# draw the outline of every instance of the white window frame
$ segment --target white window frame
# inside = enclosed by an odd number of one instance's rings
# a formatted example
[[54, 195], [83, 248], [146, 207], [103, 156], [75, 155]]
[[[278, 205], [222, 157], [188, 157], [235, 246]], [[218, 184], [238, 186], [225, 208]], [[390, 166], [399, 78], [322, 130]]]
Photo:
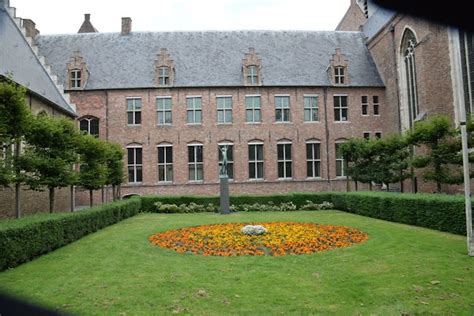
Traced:
[[[126, 147], [127, 149], [127, 177], [128, 183], [136, 184], [139, 183], [143, 183], [143, 147], [139, 145], [130, 145]], [[133, 152], [134, 157], [133, 158], [133, 162], [132, 164], [128, 163], [129, 159], [128, 152], [129, 149], [134, 149]], [[140, 164], [137, 163], [137, 149], [141, 149], [141, 156], [142, 160]], [[142, 177], [141, 181], [137, 181], [137, 172], [138, 168], [141, 168]], [[129, 171], [132, 166], [133, 170], [134, 181], [129, 181], [130, 177]]]
[[[279, 180], [283, 180], [292, 179], [293, 177], [293, 166], [292, 155], [293, 153], [292, 142], [286, 141], [282, 141], [284, 142], [278, 142], [277, 145], [277, 170], [278, 178]], [[281, 160], [278, 156], [278, 146], [283, 146], [283, 157]], [[290, 145], [290, 155], [289, 160], [286, 156], [286, 145]], [[280, 176], [279, 171], [279, 165], [283, 163], [283, 176]], [[287, 163], [290, 163], [290, 170], [288, 171], [287, 167]], [[288, 176], [288, 173], [292, 174], [290, 175], [292, 176]]]
[[[248, 159], [249, 173], [249, 181], [263, 181], [265, 176], [265, 172], [264, 168], [265, 166], [264, 159], [265, 161], [264, 148], [264, 142], [253, 141], [248, 143], [248, 149], [250, 154], [250, 145], [251, 146], [256, 146], [261, 145], [262, 147], [262, 158], [260, 161], [258, 158], [257, 151], [257, 147], [255, 147], [255, 153], [254, 151], [255, 160], [250, 160], [250, 155], [249, 155]], [[254, 164], [254, 173], [256, 177], [254, 178], [250, 178], [250, 164]], [[258, 177], [258, 164], [261, 163], [262, 165], [262, 177]]]
[[71, 88], [74, 89], [78, 89], [82, 88], [82, 70], [80, 69], [72, 69], [70, 72]]
[[[261, 95], [246, 95], [245, 98], [245, 111], [246, 109], [245, 119], [247, 124], [260, 124], [262, 121], [262, 117], [261, 106], [262, 108], [261, 101]], [[247, 103], [247, 98], [253, 98], [251, 99], [254, 100], [258, 99], [259, 101], [258, 107], [255, 106], [255, 103], [253, 100], [251, 106], [250, 108]], [[252, 116], [252, 121], [248, 121], [247, 118], [248, 120], [247, 112], [251, 110]], [[255, 121], [256, 114], [257, 111], [260, 119], [261, 120]]]
[[[303, 97], [303, 117], [304, 123], [313, 123], [318, 122], [320, 121], [319, 116], [319, 95], [315, 94], [304, 94]], [[310, 106], [306, 106], [306, 99], [316, 98], [316, 106], [314, 107]], [[317, 113], [317, 120], [312, 120], [314, 111], [315, 112]], [[309, 111], [309, 114], [310, 120], [306, 120], [306, 111]]]
[[[341, 66], [336, 66], [334, 69], [334, 76], [335, 84], [340, 85], [346, 84], [345, 83], [345, 67]], [[342, 74], [341, 72], [342, 69]]]
[[[374, 95], [373, 97], [372, 95], [373, 107], [373, 112], [374, 116], [380, 116], [380, 97], [378, 95]], [[375, 102], [375, 98], [377, 98], [377, 102]], [[377, 107], [377, 112], [376, 110]]]
[[[232, 118], [233, 112], [232, 114], [233, 108], [233, 100], [232, 95], [219, 95], [217, 96], [216, 97], [216, 103], [217, 119], [217, 123], [220, 124], [232, 124], [233, 122], [233, 116]], [[219, 122], [219, 112], [222, 112], [224, 120], [221, 122]], [[226, 121], [226, 113], [230, 111], [230, 121]], [[230, 108], [228, 108], [227, 109], [225, 100], [229, 100], [230, 98]], [[224, 100], [224, 105], [220, 107], [219, 102], [219, 100]]]
[[[219, 142], [218, 145], [218, 152], [221, 152], [220, 151], [220, 146], [231, 146], [232, 148], [232, 160], [229, 160], [227, 161], [228, 167], [230, 163], [232, 166], [232, 178], [230, 177], [228, 178], [230, 182], [231, 181], [234, 179], [234, 153], [233, 151], [234, 147], [234, 143], [230, 142]], [[222, 162], [223, 161], [219, 159], [219, 153], [218, 154], [218, 169], [220, 172]]]
[[[345, 160], [342, 158], [338, 158], [337, 153], [337, 145], [345, 143], [345, 141], [336, 141], [335, 144], [335, 163], [336, 161], [335, 170], [336, 178], [345, 178], [347, 177], [345, 167]], [[337, 167], [338, 161], [341, 165], [341, 169], [342, 173], [341, 175], [337, 175]]]
[[[361, 115], [364, 116], [369, 116], [369, 97], [368, 95], [364, 95], [362, 96], [361, 97]], [[366, 114], [364, 114], [364, 106], [366, 110]], [[365, 97], [366, 98], [366, 102], [364, 102], [363, 98]]]
[[[186, 119], [187, 125], [202, 125], [203, 118], [202, 111], [202, 96], [200, 95], [196, 95], [194, 96], [186, 96]], [[188, 115], [189, 111], [193, 113], [193, 121], [191, 122], [188, 121]], [[200, 112], [200, 121], [196, 122], [196, 112]], [[198, 109], [196, 106], [195, 101], [199, 99], [200, 101], [200, 106]], [[188, 103], [192, 98], [192, 108], [189, 108], [189, 103]]]
[[[203, 182], [204, 180], [204, 148], [202, 143], [191, 143], [187, 145], [188, 150], [187, 155], [188, 153], [188, 182]], [[198, 146], [202, 147], [202, 161], [198, 162], [197, 159], [197, 148]], [[190, 162], [189, 159], [189, 153], [190, 147], [194, 147], [193, 151], [194, 161], [195, 162]], [[198, 179], [197, 175], [198, 175], [197, 171], [200, 164], [202, 167], [202, 179]], [[193, 166], [194, 170], [195, 170], [194, 175], [194, 179], [190, 179], [191, 174], [190, 171], [190, 167]]]
[[[142, 116], [141, 114], [143, 105], [142, 104], [142, 98], [140, 97], [126, 97], [127, 113], [127, 125], [130, 126], [140, 126], [142, 121]], [[128, 114], [132, 112], [133, 121], [131, 124], [128, 119]], [[137, 113], [140, 113], [140, 123], [136, 123], [137, 119]], [[129, 101], [133, 101], [132, 105], [132, 109], [129, 109]], [[137, 106], [136, 101], [140, 100], [139, 108], [137, 111]]]
[[[306, 161], [307, 162], [306, 169], [306, 173], [307, 179], [321, 179], [321, 142], [319, 141], [313, 140], [309, 140], [311, 141], [307, 141], [306, 140], [305, 145], [307, 151], [307, 145], [311, 145], [312, 154], [312, 158], [308, 160], [307, 153], [306, 151]], [[314, 144], [315, 145], [319, 145], [319, 159], [316, 159]], [[308, 176], [308, 166], [307, 168], [308, 163], [311, 163], [313, 172], [312, 171], [313, 176]], [[319, 164], [319, 169], [318, 167], [319, 172], [319, 176], [315, 176], [315, 172], [316, 168], [315, 167], [318, 162]]]
[[[158, 179], [158, 183], [172, 183], [174, 178], [173, 161], [173, 159], [170, 161], [172, 162], [167, 162], [167, 148], [171, 148], [172, 155], [171, 153], [172, 158], [173, 158], [173, 145], [171, 144], [159, 144], [161, 145], [157, 145], [157, 151]], [[162, 147], [164, 152], [163, 151], [164, 162], [160, 162], [159, 157], [159, 152]], [[162, 166], [163, 167], [164, 177], [165, 180], [160, 180], [160, 166]], [[169, 176], [168, 171], [168, 167], [171, 166], [171, 176]]]
[[[334, 111], [334, 122], [339, 123], [346, 122], [350, 122], [349, 119], [349, 99], [347, 94], [335, 94], [333, 95], [333, 99], [334, 105], [333, 103]], [[336, 107], [336, 97], [340, 98], [345, 97], [346, 99], [346, 106], [344, 107], [341, 106], [341, 101], [339, 101], [339, 103]], [[346, 120], [342, 120], [342, 112], [345, 108], [346, 112]], [[336, 118], [336, 110], [339, 110], [339, 114], [340, 118], [338, 121]], [[341, 100], [343, 99], [338, 99]]]
[[[156, 99], [157, 122], [157, 125], [160, 126], [168, 125], [172, 125], [173, 121], [172, 116], [172, 97], [170, 96], [157, 96]], [[166, 109], [166, 104], [163, 104], [163, 108], [161, 110], [159, 103], [162, 99], [165, 103], [167, 99], [168, 100], [170, 101], [170, 109]], [[166, 122], [166, 113], [170, 113], [171, 122]], [[163, 117], [164, 122], [160, 124], [159, 116], [160, 118], [160, 113]]]
[[[291, 123], [291, 106], [290, 95], [286, 94], [282, 95], [278, 94], [280, 95], [274, 95], [275, 113], [275, 122], [278, 123]], [[285, 97], [288, 101], [287, 106], [279, 104], [278, 104], [277, 100], [281, 99]], [[277, 121], [277, 111], [281, 111], [281, 119]]]
[[[86, 116], [88, 117], [83, 117], [78, 120], [79, 122], [79, 130], [82, 131], [87, 132], [87, 134], [97, 137], [99, 137], [100, 131], [100, 122], [99, 118], [91, 116]], [[91, 134], [91, 121], [94, 121], [92, 120], [97, 120], [98, 128], [98, 133], [96, 134]], [[83, 121], [87, 121], [87, 130], [82, 130], [81, 127], [81, 122]]]
[[257, 85], [258, 83], [258, 67], [255, 65], [251, 65], [247, 66], [247, 84], [252, 85]]

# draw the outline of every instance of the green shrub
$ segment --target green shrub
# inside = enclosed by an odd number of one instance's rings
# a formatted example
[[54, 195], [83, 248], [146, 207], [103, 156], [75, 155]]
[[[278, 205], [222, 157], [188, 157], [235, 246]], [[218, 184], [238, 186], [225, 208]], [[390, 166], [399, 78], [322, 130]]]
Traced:
[[135, 215], [140, 212], [141, 206], [141, 202], [139, 198], [133, 198], [131, 199], [112, 203], [73, 213], [65, 214], [55, 217], [48, 216], [42, 221], [38, 216], [35, 221], [25, 220], [23, 224], [20, 219], [15, 225], [6, 225], [6, 228], [0, 230], [0, 271], [17, 266], [22, 263], [29, 261], [36, 257], [68, 244], [88, 234], [118, 222], [124, 219]]

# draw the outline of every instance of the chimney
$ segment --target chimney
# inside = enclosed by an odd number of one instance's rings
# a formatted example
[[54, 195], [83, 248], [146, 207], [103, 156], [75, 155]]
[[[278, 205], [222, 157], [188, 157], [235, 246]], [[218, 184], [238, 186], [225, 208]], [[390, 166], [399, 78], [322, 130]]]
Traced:
[[84, 19], [85, 21], [90, 22], [90, 14], [84, 14]]
[[90, 20], [90, 14], [84, 14], [84, 21], [81, 26], [78, 32], [79, 33], [91, 33], [98, 32], [92, 24]]
[[22, 19], [22, 25], [25, 30], [26, 34], [27, 37], [31, 37], [33, 40], [39, 33], [39, 31], [35, 28], [36, 24], [30, 19]]
[[121, 35], [128, 35], [130, 34], [132, 30], [131, 31], [132, 25], [132, 19], [129, 17], [122, 17], [122, 24]]

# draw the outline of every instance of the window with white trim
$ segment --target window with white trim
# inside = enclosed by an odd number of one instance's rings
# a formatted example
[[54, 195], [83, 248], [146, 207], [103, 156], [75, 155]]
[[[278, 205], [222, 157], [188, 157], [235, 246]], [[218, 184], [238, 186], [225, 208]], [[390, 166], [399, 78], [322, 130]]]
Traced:
[[157, 103], [157, 124], [160, 125], [171, 125], [172, 123], [172, 98], [170, 97], [157, 97], [156, 101]]
[[202, 100], [200, 96], [196, 97], [187, 97], [187, 123], [190, 124], [201, 124], [202, 122]]
[[142, 171], [143, 166], [142, 161], [142, 147], [127, 147], [128, 161], [128, 182], [131, 183], [140, 183], [143, 181], [142, 176], [143, 176]]
[[277, 146], [277, 154], [278, 174], [278, 178], [283, 179], [287, 179], [292, 178], [292, 144], [290, 143], [278, 143]]
[[261, 121], [261, 101], [260, 96], [247, 96], [245, 97], [246, 109], [246, 122], [249, 123], [260, 123]]
[[159, 67], [158, 72], [158, 82], [160, 86], [168, 86], [170, 82], [169, 77], [169, 67], [163, 66], [164, 67]]
[[142, 102], [141, 98], [127, 98], [127, 124], [130, 125], [140, 125], [141, 123], [141, 116]]
[[257, 66], [248, 66], [247, 69], [247, 84], [252, 85], [257, 85], [258, 83], [258, 70]]
[[232, 97], [230, 96], [220, 96], [216, 98], [217, 108], [217, 122], [221, 124], [230, 123], [232, 123]]
[[79, 120], [79, 127], [80, 131], [84, 132], [84, 133], [92, 135], [96, 137], [100, 136], [99, 135], [99, 119], [94, 117], [84, 117]]
[[203, 181], [203, 145], [199, 144], [192, 144], [188, 146], [188, 181]]
[[319, 96], [304, 96], [304, 121], [307, 122], [315, 122], [319, 121], [318, 97]]
[[75, 89], [82, 88], [82, 71], [78, 69], [74, 69], [70, 70], [70, 85], [72, 89]]
[[158, 153], [158, 182], [173, 182], [173, 149], [172, 145], [160, 145], [157, 147]]
[[380, 115], [380, 109], [379, 96], [373, 96], [373, 114], [376, 115]]
[[335, 84], [344, 84], [345, 82], [345, 68], [340, 66], [334, 68], [335, 75], [334, 80], [335, 78]]
[[346, 163], [342, 155], [342, 153], [340, 149], [342, 144], [344, 143], [340, 142], [335, 144], [336, 162], [336, 177], [342, 177], [346, 176]]
[[219, 143], [218, 146], [218, 150], [219, 170], [220, 171], [223, 161], [223, 156], [220, 148], [223, 146], [227, 146], [227, 174], [229, 179], [233, 179], [233, 167], [234, 163], [233, 156], [233, 144], [231, 143]]
[[347, 96], [343, 95], [345, 96], [334, 96], [334, 118], [336, 122], [339, 122], [348, 121], [348, 113]]
[[290, 122], [291, 118], [290, 117], [290, 97], [288, 96], [275, 96], [275, 118], [276, 122]]
[[264, 177], [264, 164], [263, 147], [263, 143], [250, 143], [248, 146], [249, 168], [249, 180], [262, 180]]
[[368, 109], [369, 105], [368, 100], [368, 96], [361, 96], [362, 113], [363, 116], [367, 116], [368, 114]]
[[321, 176], [321, 163], [320, 142], [311, 141], [306, 143], [306, 150], [307, 172], [307, 177], [310, 178], [320, 178]]

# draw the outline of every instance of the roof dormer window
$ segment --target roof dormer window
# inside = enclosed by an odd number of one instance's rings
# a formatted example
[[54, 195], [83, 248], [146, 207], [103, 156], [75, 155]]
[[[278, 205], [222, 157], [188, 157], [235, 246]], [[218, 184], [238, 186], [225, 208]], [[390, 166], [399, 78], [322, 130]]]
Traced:
[[349, 71], [348, 73], [349, 64], [344, 55], [339, 48], [336, 48], [336, 52], [332, 55], [332, 59], [330, 60], [330, 64], [331, 74], [330, 74], [332, 85], [349, 85]]
[[77, 69], [75, 69], [70, 71], [70, 87], [73, 89], [77, 89], [82, 87], [81, 83], [82, 79], [82, 74], [81, 70]]
[[158, 69], [158, 81], [160, 86], [168, 86], [169, 84], [169, 67], [163, 66]]
[[79, 51], [75, 51], [73, 56], [70, 59], [69, 63], [67, 64], [68, 76], [68, 85], [67, 85], [69, 89], [84, 89], [87, 83], [88, 78], [89, 74], [86, 64], [83, 57], [81, 56]]
[[334, 68], [334, 78], [335, 84], [344, 84], [345, 82], [345, 71], [344, 67], [339, 66]]
[[256, 85], [258, 82], [258, 75], [257, 66], [249, 66], [247, 70], [247, 84], [252, 85]]
[[172, 59], [171, 60], [170, 55], [167, 50], [163, 47], [157, 55], [155, 62], [155, 81], [159, 87], [171, 87], [174, 83], [174, 63]]
[[245, 58], [242, 61], [242, 68], [244, 85], [249, 86], [253, 86], [262, 85], [262, 76], [261, 72], [262, 64], [261, 59], [259, 59], [257, 54], [254, 48], [249, 48], [249, 52], [245, 54]]

